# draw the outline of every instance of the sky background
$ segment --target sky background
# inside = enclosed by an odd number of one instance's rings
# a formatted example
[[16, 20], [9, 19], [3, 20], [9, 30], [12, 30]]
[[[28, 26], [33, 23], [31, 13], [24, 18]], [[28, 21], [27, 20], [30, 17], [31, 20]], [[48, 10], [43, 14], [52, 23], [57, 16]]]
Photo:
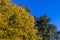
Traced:
[[56, 25], [58, 30], [60, 31], [60, 0], [12, 0], [13, 3], [17, 5], [18, 5], [18, 3], [22, 2], [22, 6], [26, 6], [27, 5], [30, 9], [31, 13], [29, 13], [33, 16], [39, 17], [45, 14], [47, 14], [47, 16], [51, 18], [51, 19], [50, 23], [53, 24], [55, 24]]

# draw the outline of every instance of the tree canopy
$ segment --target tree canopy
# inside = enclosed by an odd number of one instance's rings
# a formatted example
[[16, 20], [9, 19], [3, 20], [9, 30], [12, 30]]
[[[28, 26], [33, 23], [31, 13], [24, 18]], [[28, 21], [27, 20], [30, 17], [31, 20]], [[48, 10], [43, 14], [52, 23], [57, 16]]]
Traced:
[[41, 40], [43, 38], [37, 38], [35, 34], [37, 31], [38, 30], [34, 29], [34, 17], [29, 14], [30, 13], [26, 11], [25, 8], [21, 7], [22, 6], [17, 6], [14, 4], [9, 1], [11, 0], [0, 0], [0, 40], [36, 40], [40, 39]]

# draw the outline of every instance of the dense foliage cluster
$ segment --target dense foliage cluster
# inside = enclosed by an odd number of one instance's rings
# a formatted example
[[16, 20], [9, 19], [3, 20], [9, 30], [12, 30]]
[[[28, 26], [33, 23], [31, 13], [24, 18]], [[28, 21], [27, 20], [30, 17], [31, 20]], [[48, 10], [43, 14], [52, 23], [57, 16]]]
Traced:
[[38, 18], [35, 17], [36, 21], [35, 22], [35, 27], [38, 31], [37, 35], [41, 35], [43, 38], [43, 40], [58, 40], [58, 35], [60, 32], [58, 32], [56, 26], [52, 24], [49, 24], [50, 20], [51, 19], [46, 16], [48, 15], [44, 15]]
[[34, 29], [34, 17], [29, 14], [25, 9], [26, 8], [19, 7], [21, 6], [16, 6], [16, 5], [11, 3], [10, 0], [0, 0], [0, 40], [41, 40], [43, 38], [39, 37], [38, 37], [35, 35], [37, 31], [38, 30]]

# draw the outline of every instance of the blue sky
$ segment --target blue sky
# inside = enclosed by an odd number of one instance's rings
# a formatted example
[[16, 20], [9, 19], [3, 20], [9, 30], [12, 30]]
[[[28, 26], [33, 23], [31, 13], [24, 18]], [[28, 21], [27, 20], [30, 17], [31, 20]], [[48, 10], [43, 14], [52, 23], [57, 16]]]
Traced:
[[12, 0], [13, 3], [17, 4], [21, 2], [22, 2], [22, 5], [25, 6], [27, 5], [30, 9], [32, 17], [33, 16], [37, 16], [38, 17], [44, 14], [47, 14], [49, 18], [50, 17], [51, 19], [50, 23], [53, 24], [55, 24], [56, 25], [58, 30], [60, 30], [60, 0]]

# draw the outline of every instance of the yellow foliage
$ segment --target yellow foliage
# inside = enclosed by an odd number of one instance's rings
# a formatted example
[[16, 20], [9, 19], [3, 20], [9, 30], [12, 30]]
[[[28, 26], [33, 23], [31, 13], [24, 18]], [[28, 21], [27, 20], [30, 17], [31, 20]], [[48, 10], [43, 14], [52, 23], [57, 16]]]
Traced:
[[34, 29], [34, 17], [29, 14], [25, 9], [26, 8], [19, 7], [21, 6], [16, 6], [16, 5], [11, 3], [10, 0], [0, 0], [0, 40], [39, 40], [37, 39], [41, 40], [43, 40], [39, 38], [35, 35], [37, 31], [38, 30]]

